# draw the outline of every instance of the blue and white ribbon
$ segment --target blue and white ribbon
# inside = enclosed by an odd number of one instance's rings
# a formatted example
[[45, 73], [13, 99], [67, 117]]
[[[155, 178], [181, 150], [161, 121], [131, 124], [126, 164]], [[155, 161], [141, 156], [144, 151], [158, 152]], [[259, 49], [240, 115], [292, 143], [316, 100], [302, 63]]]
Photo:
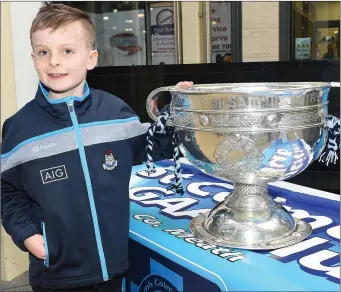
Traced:
[[333, 163], [336, 164], [338, 157], [337, 152], [339, 148], [340, 142], [340, 120], [333, 116], [329, 115], [327, 116], [328, 138], [328, 142], [326, 147], [321, 155], [319, 159], [319, 162], [324, 162], [328, 167], [329, 163]]
[[[147, 162], [146, 160], [147, 169], [146, 171], [148, 174], [155, 173], [155, 168], [154, 161], [152, 156], [153, 148], [153, 137], [155, 133], [160, 134], [167, 134], [166, 128], [166, 124], [167, 120], [170, 116], [168, 112], [165, 112], [159, 116], [157, 122], [152, 124], [148, 131], [147, 138], [147, 144], [146, 148]], [[172, 139], [173, 151], [173, 157], [175, 165], [174, 170], [175, 182], [166, 189], [171, 190], [175, 190], [176, 193], [182, 194], [184, 193], [182, 185], [182, 176], [180, 158], [180, 153], [177, 140], [175, 131], [174, 130]]]

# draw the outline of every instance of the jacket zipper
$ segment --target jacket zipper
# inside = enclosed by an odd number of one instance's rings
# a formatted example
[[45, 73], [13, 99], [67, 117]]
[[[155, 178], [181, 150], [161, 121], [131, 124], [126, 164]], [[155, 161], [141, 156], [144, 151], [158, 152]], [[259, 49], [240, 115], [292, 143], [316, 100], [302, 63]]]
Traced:
[[77, 116], [74, 109], [74, 100], [70, 99], [67, 103], [74, 130], [76, 134], [80, 157], [81, 162], [86, 184], [87, 191], [90, 204], [90, 207], [93, 221], [96, 240], [100, 261], [102, 272], [104, 282], [109, 279], [108, 274], [105, 257], [100, 233], [96, 208], [94, 200], [93, 191], [89, 171], [83, 142], [81, 133], [78, 122]]
[[46, 253], [46, 259], [44, 261], [44, 265], [47, 267], [49, 267], [49, 254], [47, 238], [46, 233], [45, 223], [42, 220], [41, 225], [42, 231], [43, 233], [44, 245]]

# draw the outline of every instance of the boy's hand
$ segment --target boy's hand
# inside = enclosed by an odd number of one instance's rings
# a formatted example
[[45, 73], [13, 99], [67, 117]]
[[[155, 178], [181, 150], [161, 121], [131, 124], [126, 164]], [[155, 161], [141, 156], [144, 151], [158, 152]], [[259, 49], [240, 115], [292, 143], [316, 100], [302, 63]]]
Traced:
[[44, 240], [43, 236], [39, 234], [36, 234], [26, 239], [24, 242], [25, 247], [35, 256], [40, 259], [45, 260], [46, 258], [46, 252], [44, 244]]
[[[175, 85], [175, 87], [184, 88], [193, 86], [193, 82], [189, 81], [182, 81], [184, 82], [180, 82]], [[151, 110], [154, 111], [156, 108], [157, 110], [157, 104], [155, 100], [151, 100], [150, 105]], [[173, 101], [173, 99], [170, 104], [171, 108], [172, 107]]]
[[[180, 82], [175, 85], [175, 87], [182, 88], [187, 88], [193, 86], [193, 82], [191, 81], [182, 81], [184, 82]], [[174, 106], [173, 105], [173, 100], [171, 100], [170, 107]]]
[[184, 82], [180, 82], [176, 84], [176, 87], [184, 88], [193, 86], [193, 82], [189, 81], [182, 81]]

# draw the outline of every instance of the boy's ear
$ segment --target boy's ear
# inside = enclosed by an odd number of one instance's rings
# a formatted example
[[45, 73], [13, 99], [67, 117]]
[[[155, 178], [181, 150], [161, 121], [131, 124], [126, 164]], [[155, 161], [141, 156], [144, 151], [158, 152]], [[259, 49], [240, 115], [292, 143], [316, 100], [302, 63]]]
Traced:
[[96, 50], [92, 50], [89, 57], [87, 66], [87, 70], [91, 70], [96, 66], [98, 58], [98, 51]]

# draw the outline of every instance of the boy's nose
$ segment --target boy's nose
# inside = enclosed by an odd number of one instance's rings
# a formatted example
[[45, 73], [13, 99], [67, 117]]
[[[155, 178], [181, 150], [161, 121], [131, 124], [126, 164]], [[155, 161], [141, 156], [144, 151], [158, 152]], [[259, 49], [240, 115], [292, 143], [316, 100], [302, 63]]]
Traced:
[[60, 61], [58, 57], [57, 56], [53, 56], [53, 54], [50, 59], [49, 65], [51, 66], [49, 67], [56, 67], [60, 65]]

